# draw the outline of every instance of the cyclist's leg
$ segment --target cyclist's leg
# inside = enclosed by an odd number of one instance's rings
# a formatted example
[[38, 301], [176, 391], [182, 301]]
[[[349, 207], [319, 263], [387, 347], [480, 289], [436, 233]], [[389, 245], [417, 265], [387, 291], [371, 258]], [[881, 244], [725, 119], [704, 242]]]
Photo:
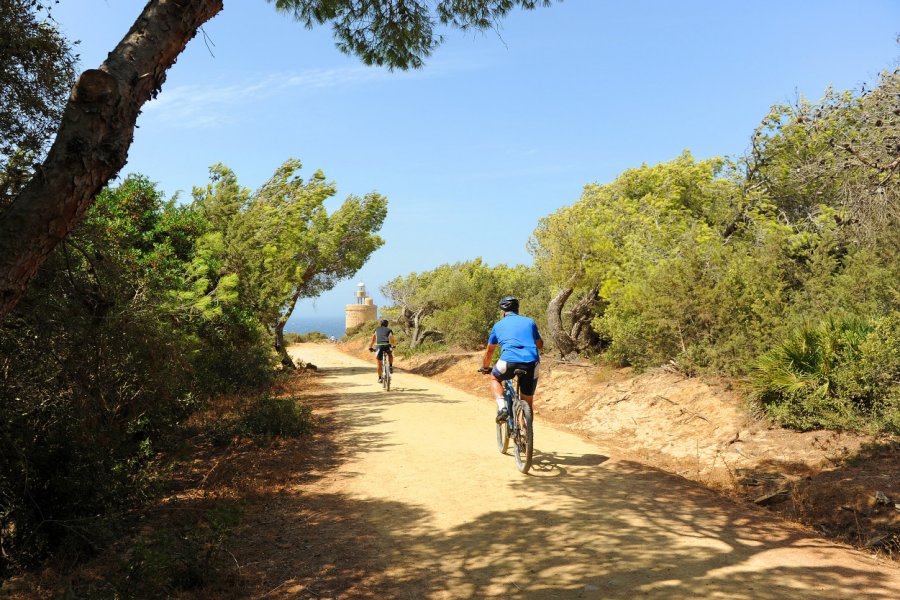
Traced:
[[378, 376], [379, 380], [381, 380], [383, 376], [382, 359], [382, 355], [383, 349], [378, 348], [375, 354], [376, 356], [376, 360]]
[[533, 415], [533, 399], [537, 386], [539, 374], [539, 363], [534, 363], [532, 367], [530, 364], [525, 375], [520, 376], [519, 380], [520, 390], [520, 396], [529, 406], [532, 410]]
[[507, 414], [507, 409], [502, 381], [510, 379], [512, 370], [507, 369], [507, 363], [500, 359], [495, 365], [490, 374], [490, 380], [491, 392], [498, 406], [497, 420], [501, 421], [505, 419]]

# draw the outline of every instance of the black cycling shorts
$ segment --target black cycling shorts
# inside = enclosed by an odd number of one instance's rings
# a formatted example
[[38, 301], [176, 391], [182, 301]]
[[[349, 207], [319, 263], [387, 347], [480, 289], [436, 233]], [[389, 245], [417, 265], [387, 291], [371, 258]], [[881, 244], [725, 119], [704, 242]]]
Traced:
[[392, 350], [390, 346], [376, 346], [377, 351], [376, 354], [376, 359], [380, 361], [383, 356], [384, 351], [389, 355], [392, 355]]
[[509, 380], [515, 377], [515, 370], [520, 369], [527, 372], [519, 377], [519, 387], [521, 395], [533, 396], [537, 387], [539, 367], [538, 369], [539, 362], [520, 363], [508, 362], [499, 360], [495, 365], [492, 371], [493, 376], [500, 381]]

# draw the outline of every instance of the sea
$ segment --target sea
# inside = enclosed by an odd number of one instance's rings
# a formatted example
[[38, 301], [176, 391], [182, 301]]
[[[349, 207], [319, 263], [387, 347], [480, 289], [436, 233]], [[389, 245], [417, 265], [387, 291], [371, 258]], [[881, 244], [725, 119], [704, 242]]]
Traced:
[[285, 332], [306, 333], [317, 331], [339, 339], [345, 334], [345, 316], [326, 316], [311, 314], [295, 314], [289, 319], [285, 328]]

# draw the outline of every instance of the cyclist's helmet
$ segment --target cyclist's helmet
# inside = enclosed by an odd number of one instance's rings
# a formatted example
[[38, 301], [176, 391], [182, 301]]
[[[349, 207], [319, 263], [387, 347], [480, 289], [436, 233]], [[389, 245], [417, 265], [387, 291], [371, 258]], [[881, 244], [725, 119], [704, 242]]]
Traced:
[[506, 296], [499, 301], [499, 305], [500, 309], [507, 312], [511, 312], [518, 313], [519, 309], [519, 300], [512, 296]]

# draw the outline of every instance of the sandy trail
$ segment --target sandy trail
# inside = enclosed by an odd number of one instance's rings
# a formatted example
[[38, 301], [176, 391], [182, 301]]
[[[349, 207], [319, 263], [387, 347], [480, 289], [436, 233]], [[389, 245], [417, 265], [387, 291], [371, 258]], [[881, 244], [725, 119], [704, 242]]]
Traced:
[[538, 422], [535, 428], [535, 466], [527, 477], [517, 472], [513, 457], [501, 455], [495, 447], [492, 404], [487, 398], [468, 395], [426, 378], [395, 372], [392, 392], [384, 392], [377, 383], [373, 362], [365, 363], [324, 344], [293, 346], [292, 353], [318, 366], [324, 383], [334, 391], [338, 438], [327, 461], [317, 463], [315, 477], [296, 484], [293, 493], [299, 497], [293, 523], [285, 519], [283, 547], [317, 552], [298, 563], [293, 577], [270, 592], [267, 597], [404, 598], [717, 598], [740, 599], [825, 598], [900, 599], [900, 568], [827, 541], [758, 510], [733, 504], [689, 481], [635, 463], [616, 459], [614, 450], [593, 446], [577, 437]]

